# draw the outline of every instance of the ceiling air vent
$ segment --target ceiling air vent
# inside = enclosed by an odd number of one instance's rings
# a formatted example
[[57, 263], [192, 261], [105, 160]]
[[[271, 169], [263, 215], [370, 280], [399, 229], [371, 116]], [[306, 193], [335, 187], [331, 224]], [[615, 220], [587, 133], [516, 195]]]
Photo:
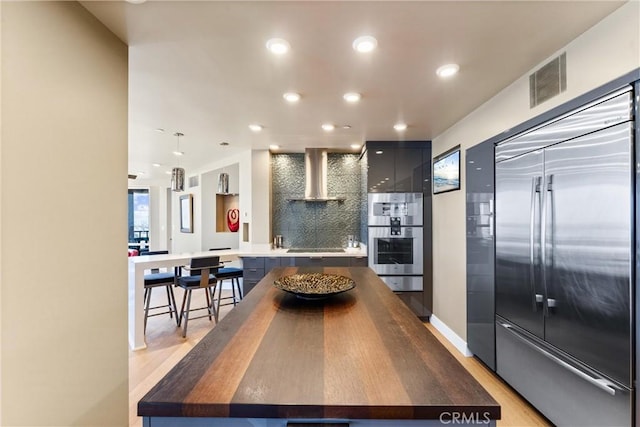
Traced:
[[530, 75], [529, 79], [530, 87], [530, 108], [534, 107], [566, 90], [566, 53], [564, 53], [555, 58]]
[[196, 174], [196, 176], [193, 176], [189, 177], [189, 182], [188, 180], [189, 186], [189, 188], [197, 187], [199, 184], [199, 178]]

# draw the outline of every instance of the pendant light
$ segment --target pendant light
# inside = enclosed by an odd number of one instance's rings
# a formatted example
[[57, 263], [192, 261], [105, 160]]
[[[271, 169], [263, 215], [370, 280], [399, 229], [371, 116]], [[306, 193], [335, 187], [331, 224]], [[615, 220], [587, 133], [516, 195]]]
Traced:
[[[185, 170], [179, 166], [172, 169], [171, 178], [171, 190], [177, 192], [184, 191]], [[181, 132], [177, 132], [173, 135], [177, 137], [177, 147], [175, 152], [173, 153], [177, 156], [182, 156], [184, 153], [180, 151], [180, 137], [185, 135]]]
[[218, 175], [218, 186], [217, 193], [220, 194], [228, 194], [229, 192], [229, 174], [225, 172], [223, 172]]
[[[222, 172], [218, 176], [218, 181], [217, 194], [225, 195], [229, 195], [229, 174], [225, 172], [225, 168], [223, 167]], [[229, 143], [224, 141], [219, 144], [226, 147]]]

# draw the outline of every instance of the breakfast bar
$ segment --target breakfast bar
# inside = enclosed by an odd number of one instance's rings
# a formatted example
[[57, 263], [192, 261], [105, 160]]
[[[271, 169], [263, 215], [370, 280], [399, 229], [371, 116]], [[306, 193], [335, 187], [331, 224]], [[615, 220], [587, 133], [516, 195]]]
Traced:
[[[500, 406], [419, 321], [416, 317], [368, 267], [279, 267], [273, 269], [200, 343], [138, 402], [138, 412], [147, 427], [172, 426], [279, 426], [310, 425], [375, 426], [492, 425], [500, 418]], [[272, 286], [275, 280], [298, 273], [321, 273], [343, 276], [353, 280], [355, 288], [323, 299], [308, 300]]]

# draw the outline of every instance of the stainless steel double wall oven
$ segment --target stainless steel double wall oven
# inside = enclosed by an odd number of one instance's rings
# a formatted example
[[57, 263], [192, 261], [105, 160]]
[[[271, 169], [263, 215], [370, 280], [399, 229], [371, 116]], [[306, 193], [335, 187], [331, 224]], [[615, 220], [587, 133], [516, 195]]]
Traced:
[[399, 291], [423, 291], [423, 193], [369, 193], [368, 198], [368, 225], [369, 265], [392, 290]]

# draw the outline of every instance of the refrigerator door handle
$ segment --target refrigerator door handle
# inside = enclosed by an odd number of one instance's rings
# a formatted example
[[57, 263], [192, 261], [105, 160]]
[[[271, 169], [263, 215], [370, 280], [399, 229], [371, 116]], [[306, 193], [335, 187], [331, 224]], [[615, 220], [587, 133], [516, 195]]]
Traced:
[[530, 247], [529, 256], [530, 260], [529, 282], [532, 299], [532, 306], [533, 312], [538, 312], [538, 304], [535, 286], [535, 232], [536, 194], [538, 197], [538, 206], [541, 206], [540, 199], [540, 194], [541, 176], [537, 176], [532, 178], [532, 180], [530, 211], [530, 230], [529, 241]]
[[526, 337], [521, 334], [516, 330], [510, 324], [502, 322], [498, 322], [498, 324], [510, 332], [522, 342], [549, 359], [559, 365], [603, 391], [613, 396], [615, 396], [618, 391], [622, 391], [615, 384], [603, 378], [597, 378], [571, 365], [532, 342]]
[[[541, 234], [540, 238], [541, 242], [541, 281], [544, 294], [548, 295], [547, 277], [548, 265], [547, 240], [547, 212], [550, 208], [548, 205], [553, 203], [553, 195], [549, 195], [552, 191], [552, 183], [553, 175], [546, 175], [544, 185], [546, 190], [542, 196], [543, 200], [543, 205], [541, 208]], [[549, 312], [547, 304], [543, 305], [543, 313], [544, 317], [549, 317]], [[550, 214], [552, 215], [550, 227], [551, 233], [553, 233], [553, 212]]]

